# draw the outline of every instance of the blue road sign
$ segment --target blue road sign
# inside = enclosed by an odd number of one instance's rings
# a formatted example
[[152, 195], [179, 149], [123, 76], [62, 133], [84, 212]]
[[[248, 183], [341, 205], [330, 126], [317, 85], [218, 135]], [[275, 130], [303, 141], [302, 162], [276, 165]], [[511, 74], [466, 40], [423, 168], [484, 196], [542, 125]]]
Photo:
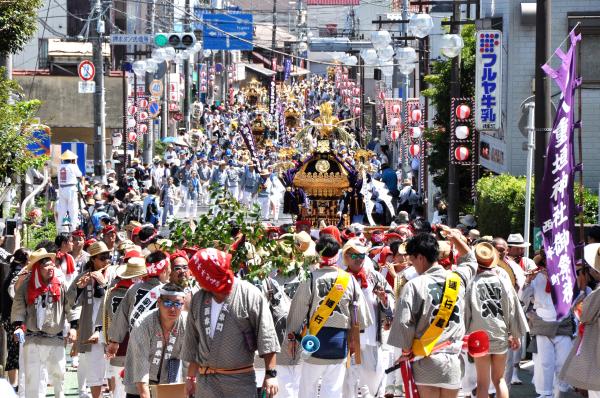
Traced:
[[235, 14], [203, 14], [201, 19], [205, 22], [203, 32], [203, 48], [213, 50], [238, 50], [249, 51], [253, 49], [253, 14]]
[[160, 106], [158, 102], [156, 101], [151, 101], [149, 105], [149, 112], [152, 116], [156, 116], [159, 114], [160, 110]]
[[50, 136], [45, 130], [41, 129], [39, 130], [33, 130], [31, 137], [31, 142], [27, 145], [27, 149], [36, 156], [50, 155], [50, 146], [51, 142], [50, 140]]

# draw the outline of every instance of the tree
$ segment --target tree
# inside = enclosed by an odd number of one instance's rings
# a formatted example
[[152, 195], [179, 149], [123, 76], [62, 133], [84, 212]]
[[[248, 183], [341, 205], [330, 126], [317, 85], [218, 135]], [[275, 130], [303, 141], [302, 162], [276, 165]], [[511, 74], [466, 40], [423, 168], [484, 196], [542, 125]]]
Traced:
[[15, 53], [22, 50], [25, 45], [33, 35], [37, 28], [38, 9], [43, 5], [42, 0], [5, 0], [0, 3], [0, 57]]
[[[432, 73], [424, 78], [429, 87], [421, 92], [424, 96], [430, 99], [436, 110], [436, 114], [434, 118], [434, 127], [428, 130], [425, 135], [425, 139], [429, 142], [430, 151], [428, 157], [429, 170], [434, 177], [433, 180], [446, 196], [448, 182], [449, 146], [451, 101], [450, 92], [451, 59], [432, 62]], [[475, 63], [475, 28], [472, 24], [464, 27], [461, 33], [465, 44], [461, 54], [461, 60], [460, 64], [461, 72], [460, 84], [462, 97], [474, 97]], [[471, 181], [469, 168], [459, 166], [458, 169], [461, 198], [469, 198]], [[469, 202], [462, 199], [461, 203]]]
[[44, 156], [39, 157], [35, 156], [26, 148], [32, 142], [32, 121], [40, 105], [40, 100], [33, 100], [25, 101], [20, 99], [22, 92], [21, 87], [14, 81], [10, 80], [5, 77], [3, 68], [0, 68], [0, 153], [4, 155], [0, 157], [0, 183], [5, 182], [6, 178], [15, 175], [22, 175], [31, 167], [39, 168], [48, 158]]

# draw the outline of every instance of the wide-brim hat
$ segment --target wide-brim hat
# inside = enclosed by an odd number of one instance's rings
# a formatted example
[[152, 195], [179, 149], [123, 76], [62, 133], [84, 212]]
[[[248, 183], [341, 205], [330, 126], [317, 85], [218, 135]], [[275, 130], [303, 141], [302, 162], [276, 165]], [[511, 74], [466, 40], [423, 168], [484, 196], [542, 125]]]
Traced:
[[523, 236], [519, 233], [515, 233], [517, 234], [510, 234], [507, 239], [506, 241], [508, 246], [519, 247], [524, 247], [522, 248], [529, 247], [531, 243], [525, 242]]
[[498, 255], [495, 249], [491, 244], [486, 242], [483, 242], [476, 245], [474, 250], [476, 259], [479, 266], [485, 268], [492, 268], [496, 266], [498, 262]]
[[90, 256], [90, 257], [94, 257], [103, 253], [109, 253], [110, 251], [104, 242], [100, 241], [98, 241], [90, 245], [87, 251]]
[[78, 158], [78, 157], [75, 153], [70, 150], [66, 150], [66, 151], [62, 153], [60, 159], [63, 160], [77, 160]]
[[594, 244], [589, 244], [584, 247], [584, 259], [586, 263], [600, 273], [600, 243], [592, 243]]
[[128, 260], [126, 264], [119, 265], [115, 271], [117, 276], [122, 279], [132, 279], [132, 278], [145, 276], [147, 273], [145, 259], [140, 257], [133, 257]]
[[479, 230], [475, 229], [470, 229], [468, 233], [468, 237], [472, 240], [476, 240], [480, 238], [480, 234]]
[[126, 231], [133, 231], [133, 229], [137, 227], [141, 227], [142, 225], [140, 222], [136, 221], [130, 221], [129, 224], [126, 225], [125, 228]]
[[452, 246], [450, 242], [441, 240], [442, 241], [438, 241], [438, 248], [439, 246], [438, 252], [438, 256], [439, 260], [443, 260], [449, 258], [452, 252]]
[[27, 268], [30, 269], [36, 263], [44, 259], [49, 258], [53, 260], [54, 260], [56, 256], [55, 253], [51, 253], [47, 252], [45, 248], [41, 248], [29, 254]]

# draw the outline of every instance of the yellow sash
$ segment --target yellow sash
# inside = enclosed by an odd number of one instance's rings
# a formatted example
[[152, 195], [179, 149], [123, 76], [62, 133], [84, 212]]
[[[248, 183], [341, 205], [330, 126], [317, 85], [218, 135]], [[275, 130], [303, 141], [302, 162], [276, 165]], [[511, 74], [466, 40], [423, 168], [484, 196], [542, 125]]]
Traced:
[[458, 275], [452, 272], [448, 276], [445, 282], [445, 286], [441, 303], [437, 314], [432, 323], [427, 329], [420, 339], [413, 340], [412, 350], [415, 356], [429, 356], [437, 342], [442, 334], [444, 329], [447, 325], [455, 307], [460, 287], [460, 279]]
[[338, 274], [333, 286], [327, 295], [317, 309], [311, 318], [309, 324], [309, 334], [315, 336], [325, 324], [335, 308], [341, 300], [350, 280], [350, 274], [342, 270], [338, 270]]

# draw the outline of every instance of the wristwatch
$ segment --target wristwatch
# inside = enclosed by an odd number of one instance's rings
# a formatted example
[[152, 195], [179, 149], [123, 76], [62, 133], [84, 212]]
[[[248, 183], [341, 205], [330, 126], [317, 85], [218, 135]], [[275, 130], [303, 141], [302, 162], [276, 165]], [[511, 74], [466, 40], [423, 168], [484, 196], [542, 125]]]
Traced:
[[275, 369], [267, 369], [265, 372], [266, 376], [268, 376], [268, 378], [276, 378], [277, 376], [277, 370]]

